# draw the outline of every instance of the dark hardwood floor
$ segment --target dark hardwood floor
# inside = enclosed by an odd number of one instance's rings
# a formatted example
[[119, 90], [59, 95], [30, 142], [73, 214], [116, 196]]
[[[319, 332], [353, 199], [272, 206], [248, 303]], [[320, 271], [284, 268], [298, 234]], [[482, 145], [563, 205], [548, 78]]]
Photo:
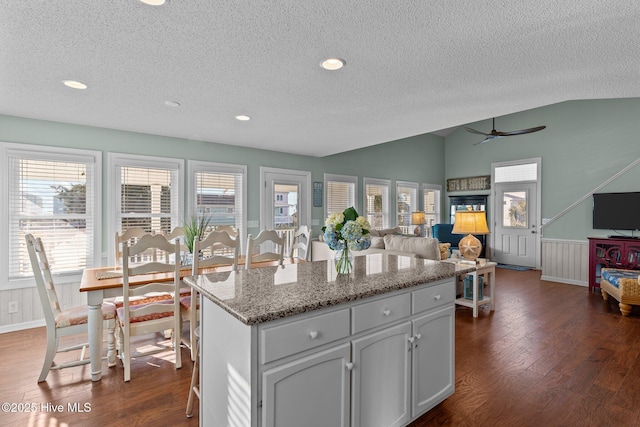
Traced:
[[[456, 390], [454, 394], [414, 423], [412, 427], [444, 425], [460, 426], [640, 426], [640, 311], [634, 308], [631, 317], [622, 317], [615, 302], [604, 303], [599, 294], [588, 294], [588, 288], [541, 281], [539, 271], [518, 271], [497, 269], [496, 311], [491, 313], [485, 307], [474, 320], [470, 308], [456, 308]], [[111, 370], [105, 367], [102, 382], [91, 383], [88, 365], [50, 373], [46, 383], [36, 384], [45, 348], [44, 328], [0, 334], [0, 396], [2, 402], [35, 404], [36, 410], [31, 413], [0, 413], [0, 425], [5, 426], [186, 426], [198, 424], [197, 404], [192, 420], [184, 416], [192, 365], [186, 349], [182, 351], [183, 369], [175, 370], [169, 356], [141, 358], [134, 363], [131, 383], [124, 383], [121, 364]], [[82, 413], [69, 411], [68, 404], [83, 406], [86, 402], [90, 409]], [[63, 412], [46, 412], [46, 403], [63, 406]]]

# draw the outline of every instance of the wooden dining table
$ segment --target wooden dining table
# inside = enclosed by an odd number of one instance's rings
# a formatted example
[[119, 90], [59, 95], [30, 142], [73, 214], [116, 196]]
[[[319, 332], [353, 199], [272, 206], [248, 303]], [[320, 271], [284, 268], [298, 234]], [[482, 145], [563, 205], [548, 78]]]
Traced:
[[[90, 356], [91, 375], [92, 381], [100, 381], [102, 373], [103, 334], [103, 320], [101, 308], [105, 299], [124, 295], [121, 288], [123, 288], [122, 267], [111, 267], [86, 268], [83, 272], [79, 291], [87, 293], [88, 315], [88, 333]], [[173, 280], [173, 273], [155, 273], [131, 276], [129, 282], [130, 286], [138, 286], [146, 284]], [[199, 274], [233, 270], [231, 266], [226, 266], [208, 267], [199, 270]], [[278, 265], [278, 261], [265, 261], [251, 264], [257, 268]], [[289, 258], [285, 257], [283, 263], [288, 264], [304, 262], [296, 258]], [[181, 277], [191, 276], [193, 271], [189, 268], [184, 268], [181, 272]], [[238, 261], [238, 268], [244, 268], [244, 257], [240, 257]]]

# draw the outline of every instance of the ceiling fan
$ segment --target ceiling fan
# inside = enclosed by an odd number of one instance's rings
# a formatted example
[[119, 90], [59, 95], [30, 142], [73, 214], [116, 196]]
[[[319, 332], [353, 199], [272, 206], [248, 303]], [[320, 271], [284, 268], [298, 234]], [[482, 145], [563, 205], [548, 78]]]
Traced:
[[465, 127], [465, 130], [471, 133], [479, 134], [485, 136], [484, 140], [474, 143], [474, 145], [484, 143], [492, 140], [510, 136], [520, 135], [532, 133], [542, 130], [546, 128], [546, 126], [540, 126], [521, 130], [504, 132], [496, 131], [495, 126], [495, 117], [492, 120], [492, 130], [488, 133], [478, 131], [471, 128]]

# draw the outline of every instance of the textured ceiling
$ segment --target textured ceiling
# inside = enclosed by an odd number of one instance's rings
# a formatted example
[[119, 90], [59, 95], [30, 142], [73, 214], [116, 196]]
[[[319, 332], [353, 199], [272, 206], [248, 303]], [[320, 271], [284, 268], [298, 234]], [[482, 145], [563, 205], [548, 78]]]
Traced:
[[[45, 1], [3, 0], [0, 4], [0, 114], [73, 123], [316, 156], [322, 156], [452, 127], [567, 100], [640, 96], [640, 2], [590, 0], [517, 2], [510, 0], [459, 1], [310, 0], [170, 0], [162, 7], [149, 7], [136, 0], [51, 0]], [[343, 57], [348, 65], [341, 70], [329, 73], [318, 65], [326, 57]], [[86, 91], [71, 90], [60, 83], [63, 79], [81, 80], [90, 86]], [[248, 123], [235, 120], [238, 113], [252, 116]], [[180, 107], [165, 106], [165, 101], [179, 101]], [[521, 123], [522, 128], [544, 123]]]

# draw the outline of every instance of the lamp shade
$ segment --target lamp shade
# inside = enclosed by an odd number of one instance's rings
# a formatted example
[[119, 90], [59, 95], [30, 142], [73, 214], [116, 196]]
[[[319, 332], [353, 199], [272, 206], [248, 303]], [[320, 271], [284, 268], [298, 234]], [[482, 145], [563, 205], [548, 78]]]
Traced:
[[411, 223], [415, 225], [421, 225], [426, 223], [425, 215], [424, 212], [418, 211], [416, 212], [412, 212], [411, 217]]
[[455, 214], [455, 221], [452, 234], [468, 234], [461, 239], [458, 245], [463, 258], [467, 260], [477, 260], [481, 253], [482, 249], [482, 245], [479, 239], [474, 235], [482, 235], [489, 234], [489, 231], [486, 220], [486, 211], [457, 211]]
[[486, 211], [457, 211], [455, 214], [455, 221], [452, 233], [455, 234], [466, 234], [485, 235], [490, 233], [486, 219]]

